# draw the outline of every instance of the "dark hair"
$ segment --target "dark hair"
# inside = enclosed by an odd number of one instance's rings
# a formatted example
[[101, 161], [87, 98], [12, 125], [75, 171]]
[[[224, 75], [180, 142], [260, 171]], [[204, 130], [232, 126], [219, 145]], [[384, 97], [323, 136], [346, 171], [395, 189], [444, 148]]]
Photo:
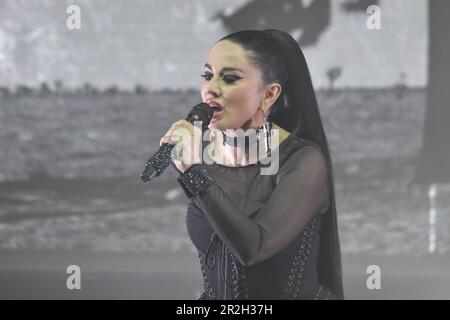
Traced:
[[282, 88], [281, 93], [271, 109], [268, 119], [291, 133], [287, 139], [296, 136], [313, 142], [321, 148], [324, 154], [327, 166], [329, 180], [330, 204], [328, 211], [322, 216], [320, 248], [318, 265], [319, 281], [326, 286], [340, 299], [344, 299], [342, 283], [342, 273], [340, 247], [338, 231], [332, 163], [325, 132], [322, 123], [317, 101], [305, 57], [297, 42], [287, 33], [279, 30], [269, 29], [264, 31], [258, 30], [246, 30], [233, 33], [222, 38], [217, 41], [228, 40], [239, 45], [243, 48], [251, 62], [262, 71], [263, 79], [263, 84], [279, 83]]

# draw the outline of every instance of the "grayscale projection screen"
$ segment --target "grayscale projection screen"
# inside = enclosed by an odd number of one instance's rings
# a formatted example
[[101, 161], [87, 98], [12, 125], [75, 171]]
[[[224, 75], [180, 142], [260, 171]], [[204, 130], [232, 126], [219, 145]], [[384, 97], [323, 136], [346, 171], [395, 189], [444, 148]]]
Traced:
[[65, 0], [0, 0], [0, 299], [198, 299], [204, 290], [198, 252], [187, 231], [186, 212], [190, 201], [177, 181], [180, 174], [172, 164], [158, 177], [147, 183], [141, 181], [140, 174], [150, 156], [158, 150], [161, 139], [173, 123], [185, 118], [191, 108], [202, 101], [201, 88], [208, 53], [219, 39], [233, 32], [250, 29], [278, 29], [289, 33], [302, 49], [308, 64], [331, 154], [342, 261], [345, 299], [450, 299], [450, 126], [450, 37], [450, 1], [441, 0], [332, 0], [265, 0], [175, 1]]

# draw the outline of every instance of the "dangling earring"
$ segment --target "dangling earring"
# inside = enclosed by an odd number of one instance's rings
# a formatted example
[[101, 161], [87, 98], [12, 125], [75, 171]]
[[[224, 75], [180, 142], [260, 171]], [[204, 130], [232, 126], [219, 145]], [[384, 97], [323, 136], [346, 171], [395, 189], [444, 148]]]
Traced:
[[258, 131], [257, 138], [258, 141], [264, 140], [264, 144], [265, 150], [267, 155], [270, 155], [271, 149], [271, 145], [272, 127], [272, 123], [266, 119], [269, 117], [264, 113], [264, 112], [260, 106], [259, 108], [264, 116], [264, 122], [262, 126]]
[[271, 149], [271, 143], [272, 127], [272, 123], [268, 121], [265, 121], [262, 128], [264, 137], [264, 142], [265, 150], [267, 155], [270, 155]]

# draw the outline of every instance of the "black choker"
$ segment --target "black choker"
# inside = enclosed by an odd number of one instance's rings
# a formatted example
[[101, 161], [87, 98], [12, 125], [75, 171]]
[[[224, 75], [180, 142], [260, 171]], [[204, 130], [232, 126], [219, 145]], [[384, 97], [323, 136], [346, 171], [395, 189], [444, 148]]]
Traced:
[[[222, 130], [223, 138], [223, 145], [227, 144], [231, 146], [237, 147], [241, 147], [245, 145], [246, 148], [250, 146], [250, 141], [251, 135], [246, 135], [245, 134], [244, 139], [241, 137], [228, 137]], [[272, 124], [271, 122], [267, 122], [263, 124], [263, 126], [258, 129], [257, 128], [256, 137], [254, 136], [253, 135], [254, 139], [252, 139], [252, 144], [258, 141], [258, 142], [271, 137], [272, 133]]]

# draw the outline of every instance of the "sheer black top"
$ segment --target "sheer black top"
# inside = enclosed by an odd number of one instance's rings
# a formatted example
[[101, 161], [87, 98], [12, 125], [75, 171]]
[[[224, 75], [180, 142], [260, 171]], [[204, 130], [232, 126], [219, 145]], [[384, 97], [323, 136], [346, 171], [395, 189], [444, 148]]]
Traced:
[[197, 249], [203, 277], [204, 291], [199, 299], [333, 299], [333, 295], [328, 289], [320, 285], [317, 270], [321, 219], [330, 204], [329, 199], [326, 162], [319, 146], [312, 142], [291, 135], [278, 146], [278, 172], [272, 175], [260, 175], [260, 163], [239, 167], [229, 167], [214, 163], [205, 166], [217, 182], [192, 198], [188, 206], [186, 222], [189, 236]]

